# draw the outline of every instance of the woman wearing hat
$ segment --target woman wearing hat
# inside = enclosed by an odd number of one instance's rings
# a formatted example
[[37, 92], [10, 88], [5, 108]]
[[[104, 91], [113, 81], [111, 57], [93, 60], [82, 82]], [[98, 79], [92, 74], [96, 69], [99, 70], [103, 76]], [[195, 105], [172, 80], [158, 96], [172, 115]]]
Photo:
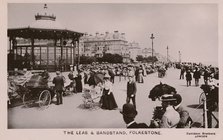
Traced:
[[165, 94], [167, 95], [163, 95], [161, 100], [162, 102], [162, 106], [165, 110], [165, 112], [160, 122], [158, 123], [159, 122], [154, 122], [156, 126], [156, 127], [163, 128], [176, 128], [180, 120], [180, 116], [178, 112], [173, 108], [175, 107], [173, 107], [176, 100], [177, 99], [172, 96], [174, 95]]
[[101, 105], [102, 110], [103, 109], [107, 109], [110, 110], [114, 109], [118, 107], [116, 103], [115, 99], [112, 92], [112, 84], [110, 80], [110, 77], [107, 73], [104, 77], [103, 90], [103, 94], [100, 101]]

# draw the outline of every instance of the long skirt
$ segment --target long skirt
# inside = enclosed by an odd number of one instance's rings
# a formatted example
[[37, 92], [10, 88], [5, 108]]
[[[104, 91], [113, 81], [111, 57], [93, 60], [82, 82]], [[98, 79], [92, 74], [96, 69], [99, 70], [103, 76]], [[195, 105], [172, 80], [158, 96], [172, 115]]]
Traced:
[[101, 98], [100, 103], [102, 104], [101, 108], [104, 109], [106, 109], [110, 110], [114, 109], [118, 107], [112, 92], [110, 92], [109, 96], [108, 94], [109, 90], [103, 90], [103, 94]]
[[137, 78], [138, 83], [143, 83], [144, 81], [143, 80], [143, 76], [141, 72], [138, 76], [138, 80]]

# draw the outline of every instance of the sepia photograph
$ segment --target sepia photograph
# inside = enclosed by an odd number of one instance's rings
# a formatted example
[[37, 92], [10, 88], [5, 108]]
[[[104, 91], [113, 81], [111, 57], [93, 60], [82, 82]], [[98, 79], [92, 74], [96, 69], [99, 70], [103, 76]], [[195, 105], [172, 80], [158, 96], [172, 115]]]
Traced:
[[221, 58], [219, 51], [220, 45], [219, 26], [219, 3], [157, 3], [123, 2], [99, 3], [87, 2], [80, 3], [68, 2], [42, 2], [37, 3], [9, 2], [5, 4], [7, 15], [6, 34], [5, 38], [7, 55], [5, 68], [7, 72], [6, 93], [1, 93], [6, 95], [6, 130], [56, 130], [60, 129], [63, 135], [119, 135], [123, 136], [140, 135], [159, 135], [166, 136], [168, 129], [177, 130], [188, 130], [182, 134], [190, 138], [217, 139], [222, 138], [220, 131], [222, 121], [220, 115], [219, 77]]

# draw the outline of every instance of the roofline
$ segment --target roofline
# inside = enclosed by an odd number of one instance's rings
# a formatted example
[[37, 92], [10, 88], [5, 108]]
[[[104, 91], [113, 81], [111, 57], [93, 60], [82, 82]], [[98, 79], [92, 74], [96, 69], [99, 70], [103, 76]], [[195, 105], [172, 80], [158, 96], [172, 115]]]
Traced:
[[8, 28], [8, 31], [19, 30], [24, 30], [28, 29], [33, 30], [31, 29], [36, 30], [50, 30], [63, 31], [69, 31], [67, 32], [77, 33], [81, 35], [82, 36], [85, 34], [83, 33], [74, 31], [64, 28], [66, 29], [53, 29], [39, 28], [28, 27], [30, 26], [26, 27], [20, 28]]

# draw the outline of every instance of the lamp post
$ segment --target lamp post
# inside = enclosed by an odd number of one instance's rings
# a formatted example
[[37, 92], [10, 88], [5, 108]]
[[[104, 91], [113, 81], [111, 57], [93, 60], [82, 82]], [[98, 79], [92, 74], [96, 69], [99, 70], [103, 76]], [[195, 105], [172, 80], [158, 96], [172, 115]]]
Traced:
[[181, 63], [181, 52], [179, 50], [179, 63]]
[[167, 45], [167, 64], [169, 60], [168, 58], [169, 54], [168, 56], [168, 49], [169, 49]]
[[152, 64], [153, 62], [153, 39], [155, 38], [152, 33], [150, 38], [152, 41]]

